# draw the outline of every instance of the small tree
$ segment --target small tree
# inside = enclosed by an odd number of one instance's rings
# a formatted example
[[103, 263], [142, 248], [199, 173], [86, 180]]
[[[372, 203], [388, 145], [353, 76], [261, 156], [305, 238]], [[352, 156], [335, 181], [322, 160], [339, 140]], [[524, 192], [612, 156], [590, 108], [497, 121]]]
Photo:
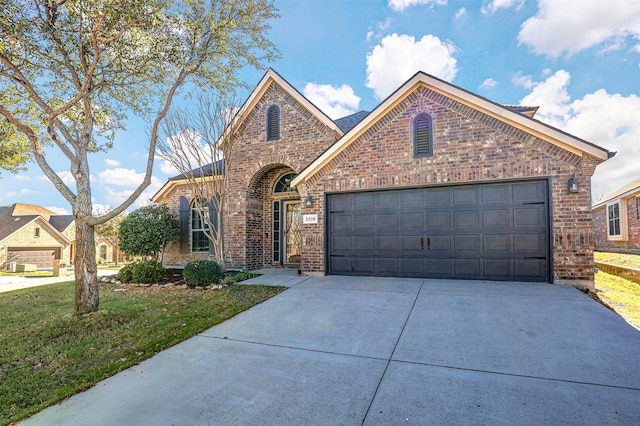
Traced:
[[226, 271], [226, 253], [224, 243], [222, 214], [225, 203], [228, 183], [226, 171], [234, 160], [234, 144], [237, 121], [233, 115], [238, 109], [236, 100], [217, 94], [208, 93], [198, 95], [198, 108], [195, 112], [184, 109], [176, 109], [169, 114], [161, 127], [167, 136], [164, 142], [158, 141], [159, 155], [166, 160], [178, 170], [185, 181], [193, 200], [206, 200], [206, 205], [194, 210], [198, 213], [200, 221], [205, 224], [202, 230], [213, 246], [213, 256], [222, 269]]
[[138, 209], [126, 216], [119, 226], [119, 237], [121, 249], [126, 253], [131, 255], [152, 256], [157, 260], [159, 254], [164, 252], [164, 249], [168, 243], [179, 239], [179, 224], [177, 218], [169, 210], [167, 206], [163, 205], [150, 205]]

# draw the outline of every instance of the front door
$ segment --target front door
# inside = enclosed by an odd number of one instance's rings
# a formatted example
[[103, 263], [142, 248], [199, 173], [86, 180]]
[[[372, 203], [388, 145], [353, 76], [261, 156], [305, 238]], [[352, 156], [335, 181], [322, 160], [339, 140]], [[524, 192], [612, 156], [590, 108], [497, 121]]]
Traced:
[[301, 205], [299, 201], [284, 201], [284, 230], [284, 264], [300, 264], [302, 240], [301, 235], [302, 216], [301, 209]]

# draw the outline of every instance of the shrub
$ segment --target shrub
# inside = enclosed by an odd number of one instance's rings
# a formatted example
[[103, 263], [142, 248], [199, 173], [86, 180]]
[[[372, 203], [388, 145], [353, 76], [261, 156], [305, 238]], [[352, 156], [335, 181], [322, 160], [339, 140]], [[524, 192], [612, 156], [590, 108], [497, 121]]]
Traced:
[[155, 260], [149, 260], [147, 261], [137, 262], [127, 265], [120, 269], [118, 275], [118, 279], [123, 282], [130, 282], [148, 284], [157, 282], [164, 276], [164, 269], [161, 263]]
[[186, 264], [183, 271], [183, 276], [187, 285], [191, 287], [198, 286], [204, 287], [213, 284], [217, 284], [224, 275], [221, 267], [215, 261], [203, 260], [197, 260]]

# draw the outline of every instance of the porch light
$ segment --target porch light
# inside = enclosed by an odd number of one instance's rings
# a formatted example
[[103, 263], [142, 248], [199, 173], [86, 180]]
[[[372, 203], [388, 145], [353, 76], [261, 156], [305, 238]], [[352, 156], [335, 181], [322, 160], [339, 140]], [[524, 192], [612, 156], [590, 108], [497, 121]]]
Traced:
[[311, 195], [310, 194], [306, 196], [305, 203], [306, 207], [312, 207], [313, 203], [313, 199]]
[[568, 182], [568, 193], [578, 193], [579, 191], [579, 183], [577, 179], [575, 177], [575, 175], [569, 179]]

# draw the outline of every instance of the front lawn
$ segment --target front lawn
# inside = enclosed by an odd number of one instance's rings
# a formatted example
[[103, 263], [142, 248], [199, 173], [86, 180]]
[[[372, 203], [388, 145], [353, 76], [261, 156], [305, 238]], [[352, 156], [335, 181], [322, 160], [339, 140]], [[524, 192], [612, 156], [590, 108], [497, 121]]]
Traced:
[[0, 424], [4, 425], [25, 418], [149, 357], [237, 314], [283, 291], [284, 287], [232, 285], [222, 290], [192, 290], [170, 285], [145, 287], [128, 285], [100, 284], [100, 308], [98, 312], [79, 317], [74, 314], [74, 283], [67, 282], [0, 294]]
[[599, 252], [594, 252], [594, 257], [595, 261], [597, 261], [635, 268], [640, 268], [640, 255], [619, 253]]
[[620, 277], [600, 271], [596, 273], [595, 279], [596, 293], [598, 297], [602, 302], [621, 316], [628, 322], [640, 330], [640, 284], [635, 283]]

